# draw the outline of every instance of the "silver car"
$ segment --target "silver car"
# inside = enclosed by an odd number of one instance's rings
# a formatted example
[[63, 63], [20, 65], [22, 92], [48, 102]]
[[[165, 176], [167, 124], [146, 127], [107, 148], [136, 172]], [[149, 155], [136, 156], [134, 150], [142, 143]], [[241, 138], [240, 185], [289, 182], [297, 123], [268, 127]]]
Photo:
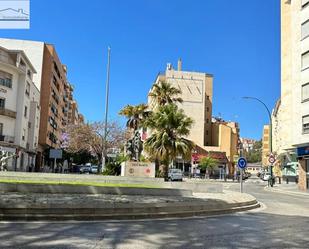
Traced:
[[182, 181], [183, 179], [183, 174], [181, 170], [179, 169], [169, 169], [168, 174], [168, 179], [171, 181]]

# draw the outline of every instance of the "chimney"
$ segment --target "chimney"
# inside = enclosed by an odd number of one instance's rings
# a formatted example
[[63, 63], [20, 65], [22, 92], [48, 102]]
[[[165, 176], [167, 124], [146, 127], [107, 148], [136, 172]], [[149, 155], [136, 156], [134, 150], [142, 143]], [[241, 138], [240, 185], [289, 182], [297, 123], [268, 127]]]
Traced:
[[178, 71], [182, 71], [182, 61], [180, 57], [178, 60]]

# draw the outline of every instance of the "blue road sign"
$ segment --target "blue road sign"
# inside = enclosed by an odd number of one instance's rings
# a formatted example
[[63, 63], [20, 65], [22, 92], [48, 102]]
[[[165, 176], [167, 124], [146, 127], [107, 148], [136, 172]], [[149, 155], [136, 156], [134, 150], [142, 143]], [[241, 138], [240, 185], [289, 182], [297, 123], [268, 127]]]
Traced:
[[243, 169], [247, 166], [247, 162], [245, 158], [241, 157], [242, 158], [239, 158], [237, 163], [239, 168]]

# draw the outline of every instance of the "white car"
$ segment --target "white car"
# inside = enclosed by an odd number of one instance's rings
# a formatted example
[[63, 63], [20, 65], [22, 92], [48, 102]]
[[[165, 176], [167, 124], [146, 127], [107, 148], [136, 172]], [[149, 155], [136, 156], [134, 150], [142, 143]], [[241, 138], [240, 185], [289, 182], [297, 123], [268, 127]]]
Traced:
[[179, 169], [169, 169], [168, 174], [168, 179], [172, 181], [178, 180], [176, 181], [182, 181], [183, 177], [183, 174], [181, 170]]
[[270, 173], [266, 172], [265, 174], [264, 172], [263, 179], [265, 181], [266, 181], [270, 180], [271, 176]]

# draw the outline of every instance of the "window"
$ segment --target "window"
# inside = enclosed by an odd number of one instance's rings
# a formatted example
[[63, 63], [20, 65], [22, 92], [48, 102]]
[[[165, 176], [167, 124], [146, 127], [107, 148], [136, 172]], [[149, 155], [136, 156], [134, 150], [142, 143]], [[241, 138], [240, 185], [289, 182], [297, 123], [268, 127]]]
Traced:
[[309, 66], [309, 51], [308, 51], [303, 54], [302, 55], [301, 61], [302, 63], [302, 70], [307, 69]]
[[28, 68], [27, 72], [27, 76], [30, 78], [31, 78], [31, 74], [32, 75], [30, 70]]
[[207, 112], [209, 112], [209, 107], [206, 108]]
[[308, 134], [309, 132], [309, 115], [304, 116], [302, 117], [302, 121], [303, 133]]
[[31, 83], [27, 82], [26, 87], [25, 93], [28, 97], [30, 94], [30, 84]]
[[25, 138], [26, 131], [27, 130], [23, 129], [22, 138], [22, 139], [24, 142]]
[[0, 85], [10, 88], [12, 88], [12, 75], [8, 73], [1, 71], [0, 72]]
[[3, 134], [3, 123], [0, 123], [0, 136], [4, 135]]
[[4, 109], [5, 107], [5, 99], [4, 98], [0, 98], [0, 109]]
[[60, 72], [56, 63], [57, 62], [52, 63], [54, 64], [54, 69], [59, 79], [61, 77]]
[[58, 111], [55, 105], [53, 103], [51, 106], [51, 110], [54, 115], [57, 116], [58, 115]]
[[27, 117], [27, 106], [25, 106], [24, 111], [24, 117]]
[[301, 29], [301, 39], [303, 39], [309, 36], [309, 20], [308, 20], [302, 24]]
[[309, 83], [302, 85], [302, 92], [301, 90], [302, 94], [302, 100], [303, 102], [308, 101], [309, 101]]

